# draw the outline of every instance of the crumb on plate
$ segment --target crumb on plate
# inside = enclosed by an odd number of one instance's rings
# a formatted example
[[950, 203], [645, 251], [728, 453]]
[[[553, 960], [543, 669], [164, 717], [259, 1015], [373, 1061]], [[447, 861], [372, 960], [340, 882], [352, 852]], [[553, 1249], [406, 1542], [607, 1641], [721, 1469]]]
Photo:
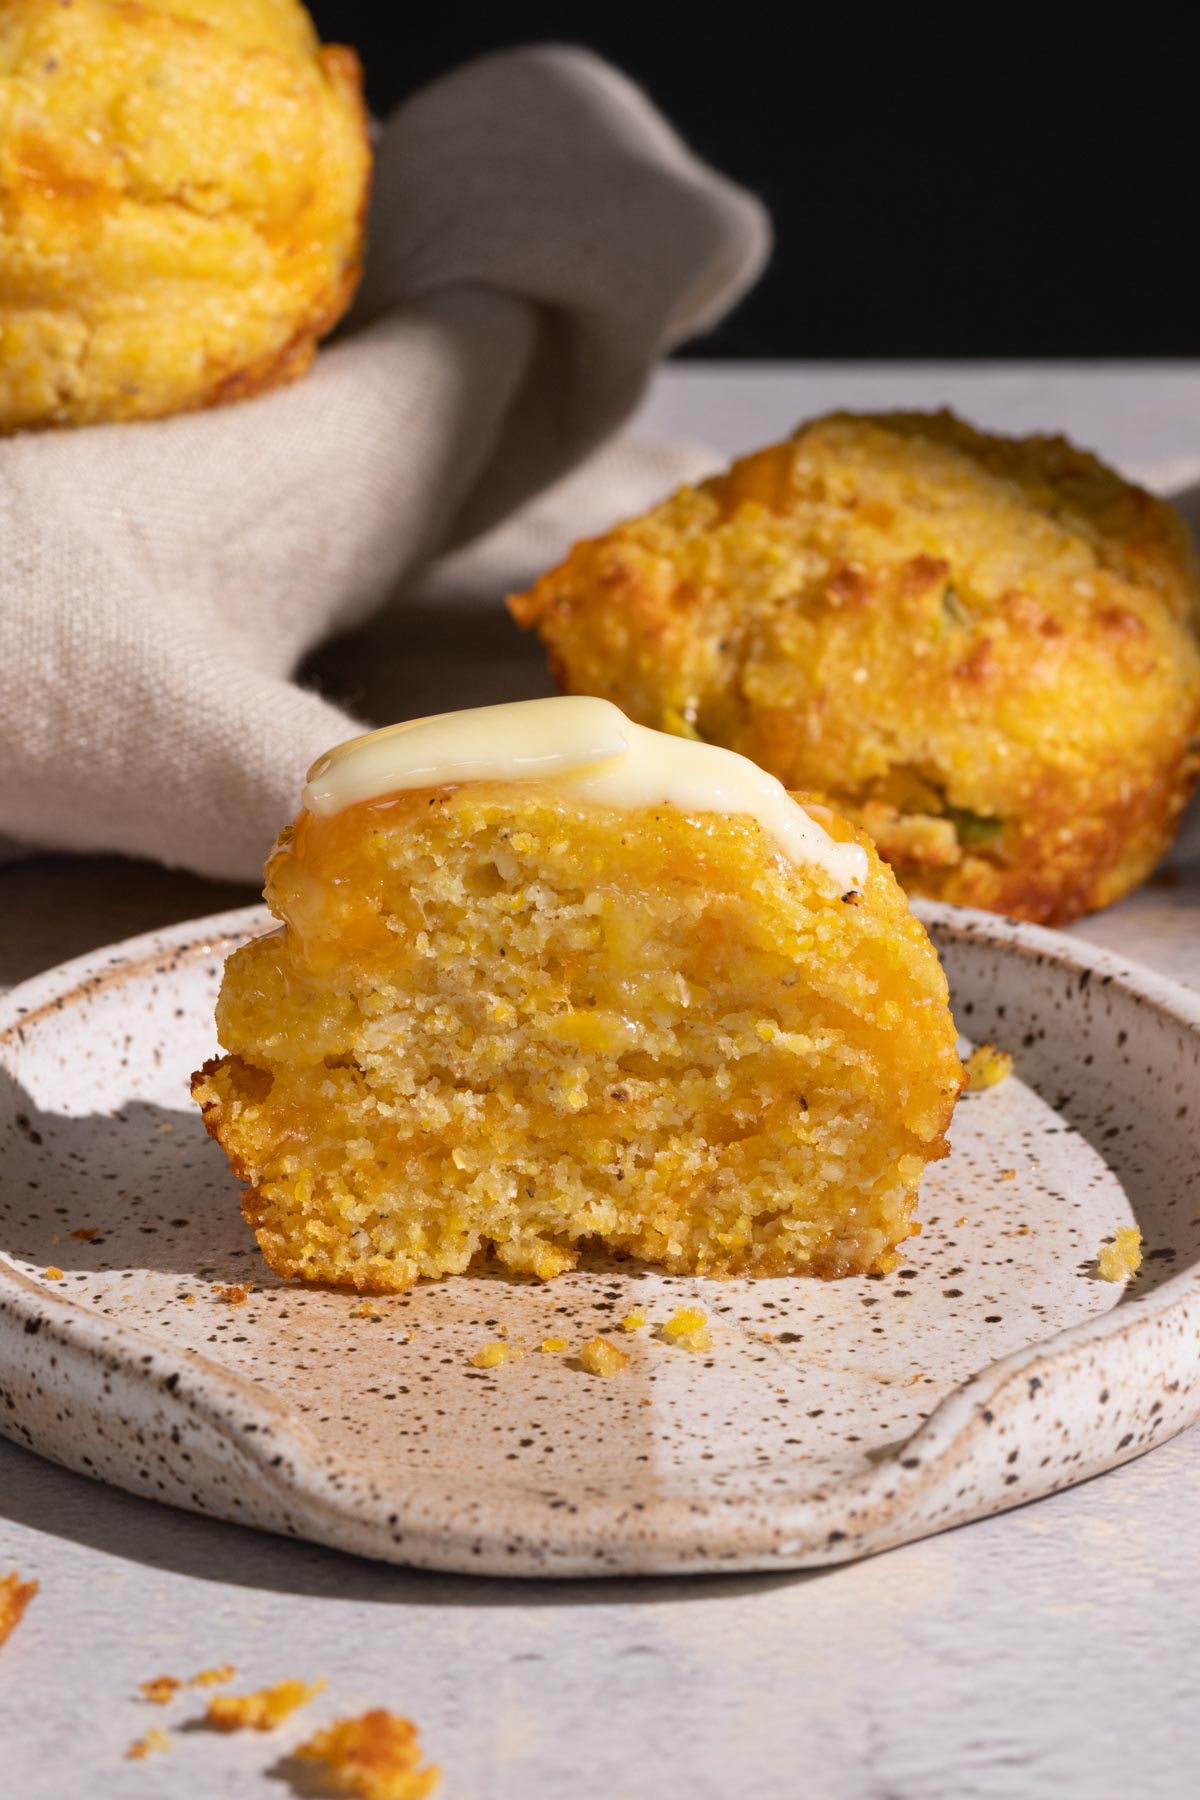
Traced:
[[713, 1341], [704, 1309], [693, 1306], [680, 1306], [670, 1319], [659, 1328], [659, 1335], [666, 1342], [692, 1352], [703, 1352], [711, 1349]]
[[45, 1278], [52, 1281], [58, 1281], [64, 1278], [62, 1269], [55, 1265], [50, 1265], [44, 1270]]
[[1097, 1256], [1097, 1271], [1101, 1279], [1116, 1283], [1126, 1282], [1136, 1274], [1143, 1260], [1141, 1232], [1136, 1227], [1118, 1229], [1112, 1240], [1101, 1246]]
[[27, 1606], [39, 1591], [39, 1584], [35, 1581], [23, 1583], [15, 1570], [0, 1579], [0, 1646], [6, 1641], [21, 1620]]
[[549, 1354], [564, 1352], [568, 1347], [568, 1340], [560, 1336], [554, 1336], [544, 1339], [539, 1347], [541, 1352]]
[[620, 1323], [620, 1328], [626, 1332], [634, 1332], [643, 1328], [647, 1322], [647, 1313], [645, 1307], [637, 1306]]
[[435, 1765], [420, 1766], [422, 1757], [416, 1725], [383, 1709], [373, 1709], [357, 1717], [338, 1720], [317, 1733], [294, 1752], [297, 1760], [324, 1763], [332, 1791], [362, 1800], [421, 1800], [433, 1793], [441, 1778], [441, 1769]]
[[1011, 1054], [1001, 1050], [991, 1043], [981, 1043], [969, 1054], [964, 1065], [967, 1076], [967, 1091], [981, 1091], [999, 1085], [1012, 1073], [1013, 1059]]
[[74, 1228], [69, 1235], [74, 1239], [90, 1243], [100, 1235], [100, 1227], [88, 1227], [86, 1228]]
[[489, 1369], [499, 1366], [512, 1358], [514, 1354], [513, 1348], [504, 1342], [492, 1342], [481, 1347], [470, 1359], [472, 1366], [481, 1369]]
[[293, 1712], [313, 1700], [326, 1687], [323, 1679], [311, 1684], [295, 1679], [286, 1679], [270, 1687], [245, 1695], [219, 1695], [210, 1700], [205, 1716], [205, 1722], [217, 1730], [232, 1731], [243, 1729], [270, 1730], [282, 1723]]
[[630, 1355], [602, 1337], [596, 1336], [584, 1343], [579, 1352], [579, 1362], [587, 1372], [604, 1377], [615, 1376], [627, 1368], [630, 1362]]
[[216, 1296], [226, 1301], [230, 1306], [240, 1306], [246, 1304], [255, 1284], [254, 1282], [223, 1285], [218, 1284], [214, 1290]]

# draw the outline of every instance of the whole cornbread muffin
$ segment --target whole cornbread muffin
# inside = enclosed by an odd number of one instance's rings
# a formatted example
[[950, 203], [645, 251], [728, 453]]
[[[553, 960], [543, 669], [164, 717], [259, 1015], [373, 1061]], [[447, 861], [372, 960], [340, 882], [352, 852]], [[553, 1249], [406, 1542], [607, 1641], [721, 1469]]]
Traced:
[[243, 1210], [278, 1273], [381, 1291], [465, 1269], [482, 1254], [545, 1279], [572, 1267], [589, 1244], [693, 1274], [839, 1275], [891, 1269], [907, 1236], [925, 1163], [946, 1153], [945, 1132], [963, 1080], [943, 973], [927, 936], [863, 834], [821, 807], [803, 806], [745, 758], [639, 729], [603, 701], [561, 698], [455, 714], [355, 741], [312, 772], [304, 808], [268, 862], [266, 899], [283, 927], [229, 957], [216, 1013], [223, 1054], [193, 1079], [206, 1124], [247, 1184]]
[[1147, 875], [1170, 842], [1200, 766], [1200, 652], [1196, 642], [1198, 577], [1185, 527], [1173, 510], [1059, 438], [987, 436], [945, 413], [825, 417], [573, 552], [510, 607], [518, 622], [537, 629], [566, 690], [610, 697], [640, 722], [739, 749], [792, 787], [819, 794], [867, 830], [910, 892], [1056, 924], [1118, 899]]
[[287, 0], [12, 0], [0, 8], [0, 429], [147, 418], [241, 398], [300, 375], [352, 297], [359, 271], [370, 159], [357, 58], [349, 49], [320, 47], [303, 6]]

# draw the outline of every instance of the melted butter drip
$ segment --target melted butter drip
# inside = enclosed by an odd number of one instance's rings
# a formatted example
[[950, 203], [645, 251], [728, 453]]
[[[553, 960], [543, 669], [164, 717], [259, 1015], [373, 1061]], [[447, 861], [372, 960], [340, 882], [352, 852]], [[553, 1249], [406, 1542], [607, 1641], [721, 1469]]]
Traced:
[[309, 812], [320, 817], [400, 791], [473, 782], [530, 781], [552, 786], [577, 802], [624, 811], [666, 804], [687, 815], [720, 814], [753, 817], [792, 863], [822, 868], [843, 892], [863, 887], [867, 872], [866, 852], [858, 845], [837, 843], [792, 799], [780, 782], [747, 758], [724, 748], [663, 734], [632, 723], [610, 701], [569, 696], [491, 706], [405, 722], [345, 743], [317, 761], [310, 770], [302, 801]]

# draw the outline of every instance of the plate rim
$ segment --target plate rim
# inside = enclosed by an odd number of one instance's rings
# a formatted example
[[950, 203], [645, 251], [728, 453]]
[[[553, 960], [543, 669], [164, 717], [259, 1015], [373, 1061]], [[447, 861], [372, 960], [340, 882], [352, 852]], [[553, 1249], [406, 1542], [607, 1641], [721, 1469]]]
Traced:
[[[16, 1268], [0, 1249], [0, 1375], [4, 1374], [5, 1317], [27, 1334], [45, 1329], [64, 1354], [87, 1362], [114, 1357], [113, 1340], [135, 1343], [141, 1360], [127, 1359], [124, 1372], [139, 1389], [149, 1384], [160, 1404], [170, 1377], [169, 1397], [200, 1412], [210, 1430], [257, 1466], [259, 1479], [285, 1503], [310, 1509], [305, 1535], [337, 1547], [419, 1566], [523, 1576], [654, 1573], [811, 1566], [849, 1560], [939, 1529], [935, 1522], [897, 1531], [896, 1521], [937, 1478], [930, 1472], [1000, 1414], [1027, 1382], [1043, 1385], [1049, 1366], [1140, 1339], [1150, 1326], [1180, 1327], [1181, 1340], [1200, 1340], [1200, 1259], [1170, 1277], [1133, 1309], [1119, 1306], [1019, 1348], [979, 1370], [945, 1396], [904, 1445], [904, 1461], [888, 1458], [827, 1490], [790, 1488], [771, 1509], [770, 1543], [728, 1548], [747, 1502], [740, 1496], [705, 1496], [702, 1519], [691, 1504], [673, 1495], [654, 1504], [656, 1550], [643, 1564], [628, 1556], [599, 1570], [584, 1553], [589, 1509], [582, 1509], [555, 1545], [538, 1551], [515, 1515], [528, 1502], [516, 1493], [492, 1496], [486, 1524], [449, 1528], [421, 1520], [422, 1498], [438, 1493], [438, 1476], [417, 1477], [404, 1497], [388, 1496], [374, 1519], [340, 1500], [336, 1478], [345, 1464], [331, 1465], [307, 1426], [267, 1389], [200, 1351], [178, 1351], [146, 1328], [113, 1322]], [[116, 983], [217, 956], [278, 923], [263, 904], [256, 903], [150, 930], [74, 957], [21, 983], [0, 998], [0, 1052], [7, 1051], [50, 1011]], [[936, 944], [952, 939], [1050, 963], [1067, 973], [1082, 974], [1150, 1006], [1200, 1040], [1200, 992], [1085, 939], [996, 914], [919, 900], [912, 906]], [[1078, 1474], [1036, 1490], [1042, 1494], [1139, 1455], [1200, 1417], [1200, 1382], [1154, 1434]], [[265, 1416], [290, 1449], [286, 1468], [268, 1465], [274, 1434], [243, 1435], [226, 1408], [234, 1395]], [[813, 1523], [822, 1516], [873, 1517], [867, 1540], [833, 1526], [826, 1532], [823, 1554], [812, 1553]], [[954, 1525], [1038, 1496], [1018, 1493], [945, 1522]], [[9, 1429], [11, 1414], [0, 1414], [0, 1432], [26, 1440]], [[515, 1537], [526, 1545], [518, 1555], [502, 1553]], [[670, 1547], [685, 1538], [692, 1555]], [[807, 1545], [797, 1556], [793, 1537]], [[1200, 1375], [1200, 1350], [1191, 1355]]]

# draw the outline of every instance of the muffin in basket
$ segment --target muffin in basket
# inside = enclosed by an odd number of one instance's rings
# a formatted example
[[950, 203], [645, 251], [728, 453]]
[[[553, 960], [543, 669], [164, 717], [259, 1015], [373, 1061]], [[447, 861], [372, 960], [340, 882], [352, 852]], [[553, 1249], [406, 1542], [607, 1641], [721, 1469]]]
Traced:
[[0, 8], [0, 429], [149, 418], [241, 398], [298, 376], [351, 300], [359, 271], [370, 159], [357, 58], [349, 49], [321, 47], [299, 0], [69, 0], [13, 0]]

